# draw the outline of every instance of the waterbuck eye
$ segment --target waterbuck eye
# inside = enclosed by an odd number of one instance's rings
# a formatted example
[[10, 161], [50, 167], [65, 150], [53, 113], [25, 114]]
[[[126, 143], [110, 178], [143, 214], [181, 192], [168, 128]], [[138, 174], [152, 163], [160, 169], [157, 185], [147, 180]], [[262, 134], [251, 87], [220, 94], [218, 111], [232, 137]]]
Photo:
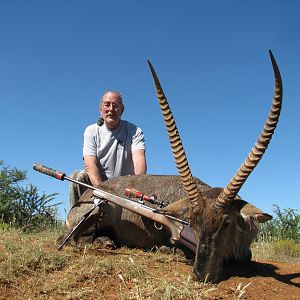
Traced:
[[223, 226], [225, 227], [225, 228], [229, 226], [230, 222], [230, 219], [229, 219], [225, 221]]
[[224, 229], [228, 227], [230, 225], [231, 221], [229, 217], [228, 216], [224, 216], [223, 219], [222, 225], [222, 229]]

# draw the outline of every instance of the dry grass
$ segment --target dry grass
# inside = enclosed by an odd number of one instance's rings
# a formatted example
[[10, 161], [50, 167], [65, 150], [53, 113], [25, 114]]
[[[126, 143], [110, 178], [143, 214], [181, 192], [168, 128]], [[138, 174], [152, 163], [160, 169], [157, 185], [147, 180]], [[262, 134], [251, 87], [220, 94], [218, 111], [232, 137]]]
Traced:
[[[96, 249], [89, 247], [80, 250], [66, 246], [63, 251], [57, 251], [55, 247], [55, 240], [59, 232], [45, 232], [38, 234], [25, 234], [17, 230], [6, 228], [0, 231], [0, 299], [117, 299], [121, 300], [134, 299], [162, 300], [181, 299], [229, 299], [243, 299], [249, 288], [248, 280], [242, 284], [237, 284], [230, 287], [231, 294], [223, 297], [223, 292], [219, 290], [219, 285], [191, 281], [191, 265], [181, 256], [174, 254], [170, 255], [157, 252], [153, 253], [144, 252], [140, 250], [123, 248], [113, 251]], [[274, 258], [274, 253], [280, 254], [280, 259], [291, 261], [285, 257], [290, 251], [285, 250], [284, 255], [278, 249], [274, 250], [270, 245], [256, 243], [253, 249], [255, 259]], [[299, 252], [297, 256], [291, 258], [300, 263]], [[285, 244], [284, 249], [291, 248]]]
[[253, 244], [252, 247], [253, 259], [265, 259], [278, 260], [284, 262], [291, 262], [300, 263], [300, 244], [289, 240], [278, 240], [280, 241], [275, 241], [271, 243], [266, 243], [258, 242]]
[[101, 250], [87, 248], [81, 251], [66, 247], [65, 251], [57, 251], [54, 246], [55, 237], [59, 234], [51, 232], [39, 234], [25, 234], [15, 230], [2, 230], [0, 241], [0, 289], [6, 293], [6, 298], [18, 299], [18, 297], [25, 299], [161, 299], [198, 299], [209, 298], [209, 293], [217, 288], [209, 284], [192, 281], [190, 277], [190, 265], [179, 256], [159, 253], [146, 253], [140, 250], [132, 250], [124, 248], [113, 251]]

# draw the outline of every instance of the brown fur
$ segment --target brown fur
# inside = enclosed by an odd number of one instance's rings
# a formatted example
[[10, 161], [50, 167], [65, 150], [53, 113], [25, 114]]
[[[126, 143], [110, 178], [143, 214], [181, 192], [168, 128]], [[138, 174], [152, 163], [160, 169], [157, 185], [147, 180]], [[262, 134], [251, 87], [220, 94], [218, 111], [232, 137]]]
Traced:
[[[185, 220], [190, 220], [194, 230], [196, 239], [202, 245], [209, 245], [209, 238], [215, 241], [206, 249], [205, 254], [199, 255], [201, 249], [198, 245], [196, 256], [197, 263], [193, 266], [195, 277], [204, 280], [206, 275], [210, 274], [208, 278], [212, 281], [216, 280], [223, 261], [233, 260], [238, 261], [249, 258], [250, 245], [257, 233], [257, 223], [249, 224], [249, 218], [255, 218], [256, 214], [264, 215], [260, 210], [240, 199], [235, 200], [230, 208], [224, 211], [222, 208], [212, 209], [212, 205], [222, 189], [210, 187], [195, 177], [195, 180], [204, 197], [204, 208], [201, 214], [196, 209], [192, 209], [187, 199], [179, 176], [141, 175], [143, 176], [123, 176], [106, 181], [99, 187], [105, 190], [124, 197], [124, 191], [126, 187], [131, 186], [147, 194], [156, 194], [159, 199], [171, 204], [163, 209], [163, 213], [168, 213]], [[161, 230], [156, 229], [153, 222], [138, 215], [108, 202], [104, 207], [103, 218], [99, 223], [99, 228], [102, 235], [109, 233], [110, 238], [114, 240], [117, 246], [124, 245], [135, 248], [150, 249], [164, 245], [171, 246], [169, 242], [170, 234], [165, 228]], [[78, 222], [83, 214], [91, 208], [93, 204], [91, 200], [92, 190], [88, 190], [83, 194], [78, 205], [71, 210], [67, 218], [66, 233]], [[96, 210], [91, 217], [87, 220], [85, 225], [74, 238], [79, 244], [81, 235], [90, 235], [89, 230], [100, 216]], [[200, 240], [200, 236], [206, 236], [208, 240]], [[212, 232], [213, 236], [207, 235], [208, 232]]]

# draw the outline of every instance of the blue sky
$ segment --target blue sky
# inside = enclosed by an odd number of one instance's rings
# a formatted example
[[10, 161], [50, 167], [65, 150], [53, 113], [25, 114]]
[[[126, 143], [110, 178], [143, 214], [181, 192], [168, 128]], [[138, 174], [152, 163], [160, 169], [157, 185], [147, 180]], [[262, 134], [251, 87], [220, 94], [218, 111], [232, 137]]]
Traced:
[[32, 170], [33, 163], [38, 162], [70, 174], [74, 170], [82, 168], [82, 137], [84, 128], [98, 119], [98, 105], [100, 97], [108, 89], [119, 90], [123, 95], [126, 107], [123, 118], [135, 123], [142, 128], [146, 136], [148, 173], [155, 174], [178, 174], [175, 165], [157, 101], [152, 79], [147, 63], [148, 58], [155, 67], [176, 120], [193, 174], [212, 186], [226, 186], [248, 154], [261, 131], [270, 109], [273, 93], [273, 73], [267, 49], [272, 50], [280, 68], [284, 86], [283, 109], [278, 127], [266, 153], [241, 190], [240, 196], [271, 214], [273, 203], [285, 208], [299, 208], [299, 113], [300, 109], [299, 80], [300, 60], [299, 17], [300, 5], [298, 1], [175, 1], [154, 0], [150, 1], [78, 1], [0, 0], [0, 97], [1, 101], [0, 120], [1, 139], [0, 158], [7, 164], [27, 171], [28, 181], [39, 187], [40, 193], [60, 193], [55, 202], [64, 202], [60, 207], [60, 215], [64, 216], [69, 207], [68, 182], [61, 182]]

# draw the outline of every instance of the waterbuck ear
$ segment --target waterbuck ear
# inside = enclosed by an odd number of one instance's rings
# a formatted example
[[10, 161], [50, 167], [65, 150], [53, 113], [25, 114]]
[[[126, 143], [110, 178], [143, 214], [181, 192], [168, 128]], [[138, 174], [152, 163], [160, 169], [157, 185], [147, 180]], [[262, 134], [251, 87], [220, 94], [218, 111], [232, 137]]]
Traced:
[[231, 203], [231, 207], [236, 209], [237, 210], [241, 212], [242, 208], [243, 210], [245, 206], [247, 208], [249, 206], [247, 206], [249, 203], [245, 201], [240, 198], [238, 198], [236, 197], [234, 201]]
[[270, 215], [266, 213], [262, 213], [258, 214], [254, 215], [254, 216], [258, 221], [260, 223], [264, 223], [271, 220], [273, 217]]
[[264, 212], [255, 206], [241, 199], [236, 199], [232, 202], [232, 206], [236, 207], [244, 217], [250, 217], [256, 220], [260, 223], [263, 223], [268, 221], [272, 219], [272, 216]]
[[189, 214], [189, 202], [188, 198], [182, 198], [170, 204], [160, 210], [160, 213], [175, 216], [180, 216], [184, 215], [188, 216]]

